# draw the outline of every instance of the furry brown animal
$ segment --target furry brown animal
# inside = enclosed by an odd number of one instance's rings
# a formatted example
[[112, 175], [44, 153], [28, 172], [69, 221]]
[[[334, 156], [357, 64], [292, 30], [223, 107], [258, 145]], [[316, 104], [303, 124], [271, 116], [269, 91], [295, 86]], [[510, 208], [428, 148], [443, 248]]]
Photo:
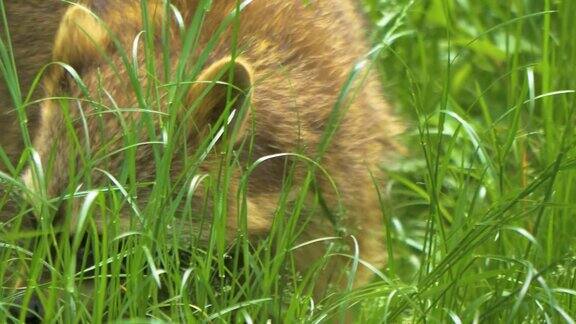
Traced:
[[[102, 105], [77, 100], [45, 102], [42, 106], [40, 126], [35, 143], [47, 175], [47, 183], [41, 184], [35, 179], [32, 167], [25, 172], [24, 181], [30, 189], [41, 195], [56, 197], [72, 190], [69, 180], [75, 177], [70, 170], [90, 175], [90, 183], [84, 183], [83, 189], [97, 188], [111, 184], [103, 169], [118, 178], [125, 160], [135, 162], [137, 183], [151, 183], [166, 170], [159, 170], [154, 162], [158, 155], [168, 154], [172, 160], [170, 173], [175, 184], [191, 171], [216, 175], [225, 158], [212, 150], [196, 170], [184, 157], [198, 153], [201, 139], [214, 134], [213, 128], [234, 108], [236, 113], [224, 135], [238, 145], [244, 140], [252, 141], [249, 154], [245, 144], [238, 152], [239, 159], [227, 185], [228, 208], [224, 213], [229, 242], [235, 237], [245, 211], [248, 232], [254, 239], [269, 232], [281, 195], [287, 159], [282, 153], [299, 153], [318, 160], [337, 186], [337, 192], [318, 168], [314, 174], [314, 185], [308, 199], [314, 201], [314, 192], [321, 192], [324, 210], [314, 210], [299, 238], [299, 243], [336, 235], [338, 226], [357, 239], [360, 258], [376, 267], [382, 267], [386, 259], [383, 244], [383, 220], [372, 178], [380, 178], [379, 163], [398, 154], [394, 136], [401, 130], [380, 92], [381, 86], [374, 74], [362, 70], [347, 96], [341, 94], [356, 63], [369, 52], [359, 16], [352, 0], [313, 1], [307, 6], [300, 0], [256, 0], [242, 8], [238, 21], [227, 18], [238, 9], [236, 0], [215, 0], [206, 15], [194, 49], [188, 52], [184, 51], [181, 33], [172, 16], [167, 18], [161, 1], [148, 1], [147, 25], [155, 27], [142, 34], [144, 24], [139, 0], [114, 1], [98, 0], [92, 8], [102, 21], [79, 6], [68, 10], [59, 29], [54, 51], [54, 59], [67, 62], [77, 70], [85, 83], [81, 87], [64, 69], [54, 69], [45, 84], [49, 96], [70, 95], [75, 98], [94, 99]], [[195, 75], [196, 81], [180, 96], [169, 93], [170, 87], [159, 87], [167, 74], [175, 75], [184, 57], [187, 71], [203, 66]], [[157, 134], [168, 125], [185, 129], [184, 135], [176, 135], [164, 142], [164, 149], [154, 151], [153, 145], [138, 145], [126, 150], [127, 130], [137, 137], [139, 143], [160, 141], [151, 133], [146, 120], [151, 121]], [[328, 282], [344, 284], [342, 268], [351, 261], [342, 257], [329, 265], [317, 282], [316, 291], [324, 291]], [[300, 270], [305, 270], [326, 252], [321, 242], [296, 250], [295, 259]], [[250, 176], [244, 210], [237, 197], [246, 168], [259, 158], [279, 154], [259, 165]], [[309, 176], [305, 163], [298, 162], [295, 170], [293, 195], [287, 199], [295, 199]], [[189, 24], [197, 10], [197, 1], [171, 1], [180, 11], [185, 22]], [[143, 206], [154, 187], [150, 184], [130, 193], [138, 205]], [[325, 151], [322, 145], [332, 116], [339, 116], [339, 125]], [[130, 61], [136, 53], [138, 74], [131, 75], [117, 46], [124, 47]], [[134, 210], [126, 208], [123, 212], [121, 229], [127, 229], [137, 224]], [[207, 233], [199, 232], [198, 221], [189, 220], [181, 227], [205, 241]], [[162, 21], [169, 21], [169, 55], [162, 51]], [[145, 59], [145, 39], [158, 48], [148, 56], [156, 59], [155, 71], [148, 70], [151, 65]], [[367, 267], [359, 266], [355, 285], [366, 283], [372, 273]], [[135, 110], [116, 111], [111, 107], [157, 109], [168, 115]], [[196, 205], [205, 200], [205, 192], [199, 190], [193, 195]], [[72, 202], [72, 215], [79, 210], [83, 199], [77, 198]], [[355, 254], [353, 240], [347, 235], [344, 239], [350, 247], [348, 254]], [[341, 201], [345, 213], [331, 219], [328, 215], [334, 215]], [[227, 21], [229, 24], [215, 42], [210, 41]], [[76, 139], [72, 141], [68, 126], [71, 121]], [[99, 225], [106, 221], [104, 215], [95, 216]], [[345, 114], [333, 113], [338, 106]], [[138, 87], [131, 86], [134, 79], [138, 79]], [[221, 82], [232, 83], [232, 89]], [[242, 109], [246, 102], [250, 109]]]
[[[21, 97], [26, 97], [34, 79], [42, 67], [51, 62], [54, 38], [66, 6], [64, 2], [57, 0], [5, 0], [4, 4], [16, 65], [21, 93]], [[23, 148], [23, 138], [13, 100], [4, 78], [0, 77], [0, 146], [6, 152], [12, 163], [17, 162]], [[32, 139], [38, 127], [39, 110], [30, 105], [27, 110], [29, 129]], [[4, 25], [0, 23], [0, 33], [6, 42]], [[0, 160], [0, 171], [6, 171], [6, 167]], [[35, 99], [42, 93], [37, 88]]]

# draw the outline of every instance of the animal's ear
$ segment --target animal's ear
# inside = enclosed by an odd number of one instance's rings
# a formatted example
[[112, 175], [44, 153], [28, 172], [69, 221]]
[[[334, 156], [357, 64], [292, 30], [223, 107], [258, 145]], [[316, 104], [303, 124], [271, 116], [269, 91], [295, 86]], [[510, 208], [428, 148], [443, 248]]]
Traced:
[[83, 65], [94, 62], [99, 56], [101, 52], [107, 49], [110, 43], [109, 33], [97, 16], [86, 7], [81, 5], [73, 5], [67, 10], [62, 19], [56, 37], [53, 52], [53, 59], [68, 64], [77, 70], [81, 70]]
[[187, 98], [187, 105], [191, 110], [192, 132], [196, 134], [205, 135], [209, 130], [218, 125], [219, 127], [226, 126], [228, 135], [234, 135], [236, 140], [241, 139], [246, 129], [249, 106], [251, 102], [253, 81], [253, 71], [249, 63], [240, 58], [233, 59], [229, 57], [215, 62], [201, 72], [197, 80], [190, 89]]

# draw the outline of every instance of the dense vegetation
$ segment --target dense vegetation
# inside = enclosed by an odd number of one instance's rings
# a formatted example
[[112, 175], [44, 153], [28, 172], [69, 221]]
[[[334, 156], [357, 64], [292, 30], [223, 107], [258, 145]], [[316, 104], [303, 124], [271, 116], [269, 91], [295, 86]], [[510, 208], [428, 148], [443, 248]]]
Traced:
[[[363, 0], [372, 25], [371, 35], [386, 94], [408, 127], [402, 139], [407, 153], [394, 163], [383, 165], [390, 177], [383, 196], [382, 209], [387, 218], [386, 238], [389, 263], [386, 269], [375, 270], [375, 281], [365, 288], [330, 295], [323, 300], [312, 300], [307, 277], [289, 271], [291, 241], [280, 226], [256, 247], [242, 239], [226, 254], [221, 227], [215, 226], [208, 250], [172, 239], [176, 229], [153, 223], [142, 231], [99, 237], [90, 221], [83, 231], [87, 236], [71, 235], [72, 240], [62, 239], [48, 225], [36, 231], [20, 230], [18, 224], [33, 208], [22, 201], [18, 189], [0, 195], [0, 208], [10, 200], [18, 202], [20, 213], [11, 224], [0, 224], [0, 322], [11, 316], [7, 310], [20, 300], [29, 301], [34, 291], [41, 296], [46, 316], [62, 322], [136, 319], [143, 321], [265, 322], [320, 322], [329, 318], [346, 319], [346, 308], [354, 308], [360, 322], [528, 322], [573, 323], [576, 310], [576, 162], [574, 125], [576, 102], [576, 40], [573, 24], [576, 2], [569, 0], [421, 0]], [[96, 193], [84, 193], [87, 207], [119, 210], [120, 190], [106, 200]], [[28, 285], [38, 289], [16, 290], [10, 288], [15, 269], [29, 273]], [[3, 183], [13, 183], [19, 168], [1, 175]], [[161, 205], [167, 215], [177, 210], [176, 203]], [[86, 281], [94, 282], [94, 291], [85, 290]], [[49, 208], [33, 207], [49, 216]], [[141, 210], [143, 214], [155, 211], [153, 206]], [[90, 208], [85, 208], [80, 217], [88, 216]], [[209, 182], [217, 193], [220, 184]], [[82, 295], [87, 293], [94, 296], [90, 302]], [[0, 53], [6, 63], [6, 47]], [[279, 215], [289, 207], [280, 205]], [[93, 258], [97, 267], [87, 266]]]
[[[576, 277], [575, 228], [571, 223], [575, 215], [574, 130], [576, 45], [570, 23], [576, 3], [569, 1], [367, 1], [376, 24], [375, 39], [388, 38], [388, 49], [383, 52], [382, 66], [389, 95], [407, 117], [410, 128], [406, 138], [411, 153], [404, 162], [394, 167], [388, 207], [392, 261], [386, 274], [394, 284], [387, 287], [386, 307], [366, 314], [385, 314], [389, 318], [407, 317], [413, 320], [505, 322], [573, 322]], [[396, 30], [391, 29], [400, 19], [400, 27]]]

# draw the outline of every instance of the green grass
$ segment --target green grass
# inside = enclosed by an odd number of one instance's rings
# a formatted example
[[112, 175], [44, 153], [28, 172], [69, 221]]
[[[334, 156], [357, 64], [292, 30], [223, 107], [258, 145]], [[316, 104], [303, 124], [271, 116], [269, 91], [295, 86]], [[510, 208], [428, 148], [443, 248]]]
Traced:
[[[144, 217], [162, 212], [166, 218], [151, 221], [140, 232], [118, 233], [111, 227], [98, 238], [89, 217], [84, 226], [85, 240], [79, 235], [58, 235], [48, 222], [54, 215], [47, 201], [37, 204], [36, 213], [46, 216], [39, 231], [20, 231], [18, 223], [32, 207], [19, 202], [20, 214], [11, 224], [0, 225], [0, 323], [10, 316], [5, 310], [19, 298], [29, 299], [33, 291], [41, 294], [47, 315], [59, 322], [125, 320], [144, 322], [223, 322], [234, 321], [315, 322], [331, 319], [344, 319], [342, 310], [353, 306], [359, 322], [528, 322], [573, 323], [576, 312], [576, 160], [575, 143], [576, 35], [573, 24], [576, 2], [545, 0], [440, 0], [418, 1], [396, 0], [364, 0], [373, 25], [371, 36], [375, 47], [381, 48], [378, 60], [386, 93], [408, 126], [403, 139], [408, 152], [392, 165], [384, 165], [390, 176], [382, 206], [388, 222], [386, 237], [390, 258], [388, 266], [365, 288], [331, 295], [323, 300], [311, 300], [308, 278], [284, 269], [290, 269], [290, 251], [295, 225], [290, 218], [277, 222], [270, 236], [253, 246], [241, 237], [232, 251], [226, 251], [222, 228], [225, 181], [207, 179], [207, 189], [213, 193], [216, 226], [212, 227], [208, 248], [198, 249], [194, 243], [177, 241], [177, 227], [170, 227], [180, 201], [156, 199], [148, 205], [133, 207]], [[123, 193], [117, 187], [108, 194], [80, 193], [87, 207], [79, 215], [89, 215], [88, 207], [120, 210]], [[8, 286], [15, 269], [27, 269], [30, 290], [13, 290]], [[129, 160], [121, 182], [127, 194], [135, 192], [134, 169]], [[169, 180], [159, 177], [153, 194], [160, 198], [173, 191]], [[89, 303], [82, 297], [84, 280], [95, 283], [94, 299]], [[20, 201], [18, 189], [0, 195], [0, 209], [9, 199]], [[24, 163], [1, 176], [6, 183], [15, 180]], [[278, 214], [298, 211], [303, 201], [294, 206], [279, 203]], [[88, 251], [92, 251], [98, 267], [86, 270]], [[168, 175], [161, 151], [155, 151], [159, 169]], [[143, 88], [139, 98], [147, 102], [157, 94]], [[15, 97], [20, 97], [14, 76], [7, 70], [2, 72], [12, 81]], [[11, 60], [7, 48], [1, 48], [3, 64]], [[177, 198], [185, 202], [190, 191], [182, 190]], [[134, 145], [135, 138], [126, 133], [126, 143]], [[227, 164], [234, 164], [234, 157], [228, 149]], [[226, 168], [220, 176], [230, 176]], [[193, 40], [194, 26], [189, 28]]]

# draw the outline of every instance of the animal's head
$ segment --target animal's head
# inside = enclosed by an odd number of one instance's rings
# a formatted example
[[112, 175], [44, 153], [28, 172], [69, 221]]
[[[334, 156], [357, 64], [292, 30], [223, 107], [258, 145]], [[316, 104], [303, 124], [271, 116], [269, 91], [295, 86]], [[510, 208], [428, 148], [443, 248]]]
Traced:
[[[220, 152], [240, 143], [245, 136], [250, 123], [250, 105], [253, 82], [253, 72], [250, 64], [238, 57], [234, 58], [228, 55], [203, 57], [201, 49], [194, 49], [186, 53], [176, 24], [166, 17], [165, 7], [151, 0], [146, 14], [141, 11], [140, 1], [115, 2], [96, 14], [82, 6], [72, 6], [63, 18], [55, 43], [54, 60], [65, 64], [52, 66], [44, 86], [50, 98], [41, 104], [42, 125], [34, 145], [38, 153], [35, 165], [25, 172], [24, 181], [34, 194], [49, 198], [60, 197], [59, 206], [68, 209], [68, 214], [78, 215], [85, 198], [85, 191], [96, 189], [121, 196], [124, 202], [117, 205], [133, 217], [124, 217], [122, 221], [133, 223], [140, 215], [139, 207], [145, 206], [152, 190], [162, 191], [158, 196], [166, 195], [179, 196], [182, 201], [179, 208], [188, 204], [187, 199], [205, 202], [207, 193], [201, 189], [195, 190], [193, 194], [187, 193], [196, 176], [210, 172], [226, 158]], [[231, 175], [231, 186], [238, 186], [238, 176]], [[156, 206], [157, 213], [166, 207]], [[72, 219], [70, 225], [77, 226]]]

